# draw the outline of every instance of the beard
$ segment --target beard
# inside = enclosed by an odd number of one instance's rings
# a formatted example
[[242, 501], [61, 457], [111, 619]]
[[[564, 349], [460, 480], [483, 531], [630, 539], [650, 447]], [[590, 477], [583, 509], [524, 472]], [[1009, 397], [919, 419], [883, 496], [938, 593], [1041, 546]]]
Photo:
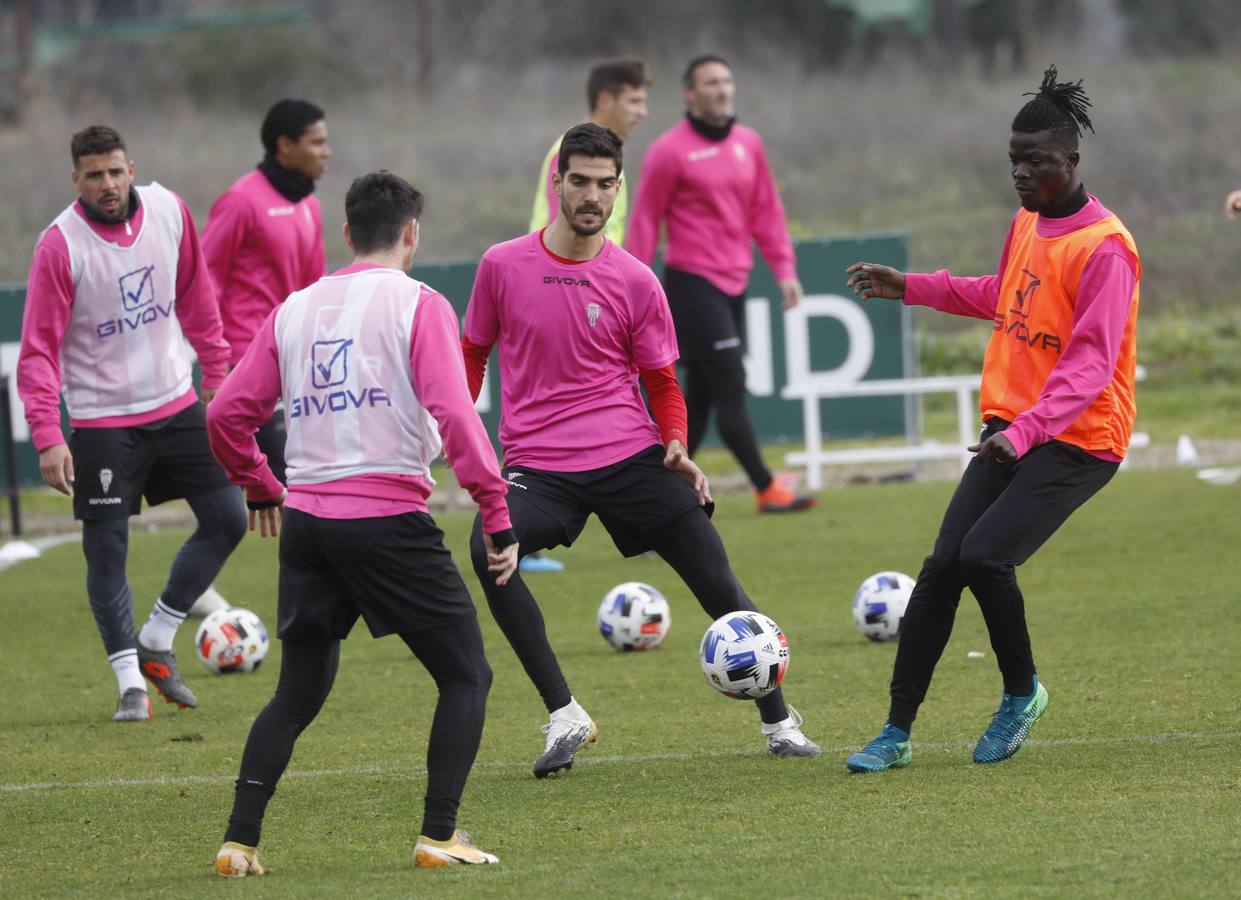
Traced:
[[[605, 226], [611, 212], [604, 212], [602, 207], [592, 204], [584, 204], [574, 210], [570, 210], [566, 203], [561, 203], [561, 214], [575, 234], [585, 237], [592, 236], [600, 232]], [[598, 223], [593, 225], [582, 225], [577, 220], [577, 214], [593, 212], [598, 216]]]
[[[126, 197], [121, 197], [115, 211], [110, 213], [104, 210], [101, 205], [89, 204], [83, 197], [82, 202], [92, 218], [104, 224], [118, 224], [125, 220], [129, 207]], [[105, 198], [100, 197], [101, 201]]]

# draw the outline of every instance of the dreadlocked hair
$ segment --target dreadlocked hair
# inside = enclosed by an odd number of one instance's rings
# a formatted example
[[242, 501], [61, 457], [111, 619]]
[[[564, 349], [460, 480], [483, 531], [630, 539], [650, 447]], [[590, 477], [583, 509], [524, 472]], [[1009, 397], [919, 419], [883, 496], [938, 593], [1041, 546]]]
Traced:
[[1038, 91], [1022, 94], [1033, 98], [1024, 105], [1012, 122], [1011, 131], [1029, 133], [1050, 130], [1057, 143], [1070, 150], [1076, 149], [1084, 127], [1095, 132], [1087, 110], [1093, 107], [1082, 86], [1082, 81], [1057, 83], [1058, 73], [1056, 66], [1052, 65], [1045, 72]]

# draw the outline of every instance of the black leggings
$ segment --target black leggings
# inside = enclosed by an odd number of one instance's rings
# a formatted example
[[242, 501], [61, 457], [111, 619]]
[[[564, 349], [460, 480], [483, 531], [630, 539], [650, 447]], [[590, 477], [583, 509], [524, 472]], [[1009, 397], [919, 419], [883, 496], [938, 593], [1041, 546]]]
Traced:
[[762, 459], [753, 426], [748, 414], [744, 354], [746, 331], [745, 294], [728, 295], [705, 277], [668, 267], [664, 281], [683, 365], [687, 413], [687, 449], [691, 457], [700, 446], [709, 425], [712, 408], [716, 411], [717, 428], [722, 442], [739, 462], [756, 490], [764, 490], [771, 484], [772, 476]]
[[[487, 571], [480, 519], [476, 519], [471, 542], [471, 557], [493, 615], [540, 694], [549, 713], [570, 703], [571, 693], [546, 634], [544, 621], [537, 603], [518, 572], [503, 587], [495, 585], [495, 575]], [[712, 620], [732, 611], [757, 609], [733, 574], [720, 536], [703, 510], [692, 508], [652, 535], [652, 548], [676, 571]], [[555, 519], [528, 503], [509, 504], [513, 525], [523, 556], [564, 542], [564, 529]], [[780, 688], [756, 703], [763, 723], [777, 723], [789, 717]]]
[[[1073, 512], [1109, 481], [1119, 467], [1068, 444], [1053, 441], [1035, 448], [1015, 464], [971, 461], [947, 509], [932, 552], [925, 560], [903, 620], [891, 686], [890, 722], [908, 732], [927, 691], [936, 665], [950, 637], [962, 591], [968, 585], [980, 606], [1007, 693], [1022, 697], [1032, 693], [1035, 668], [1024, 611], [1024, 599], [1014, 572], [1064, 523]], [[994, 420], [985, 437], [1007, 424]]]
[[[197, 520], [197, 528], [175, 556], [161, 599], [171, 608], [185, 613], [220, 572], [226, 560], [245, 534], [247, 519], [241, 490], [230, 485], [186, 499]], [[87, 563], [87, 593], [101, 639], [109, 656], [136, 648], [132, 596], [126, 575], [129, 529], [127, 518], [83, 521], [83, 548]]]
[[716, 410], [716, 424], [722, 442], [738, 461], [756, 490], [764, 490], [771, 484], [772, 474], [763, 461], [746, 403], [745, 372], [741, 348], [734, 347], [716, 351], [703, 358], [682, 363], [686, 372], [687, 449], [692, 458], [700, 446], [709, 424], [712, 407]]
[[[429, 736], [426, 763], [428, 777], [421, 833], [437, 841], [449, 838], [454, 830], [460, 798], [479, 746], [492, 673], [484, 655], [482, 634], [475, 616], [452, 625], [399, 635], [435, 680], [439, 695]], [[330, 693], [339, 664], [340, 641], [335, 639], [283, 640], [281, 670], [275, 695], [255, 720], [245, 747], [225, 840], [252, 846], [258, 845], [265, 808], [289, 762], [298, 736], [314, 719]]]

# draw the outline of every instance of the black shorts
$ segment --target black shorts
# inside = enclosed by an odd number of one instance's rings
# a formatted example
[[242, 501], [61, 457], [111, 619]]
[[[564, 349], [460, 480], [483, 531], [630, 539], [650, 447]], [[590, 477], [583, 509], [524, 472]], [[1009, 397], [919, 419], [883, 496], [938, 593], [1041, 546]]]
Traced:
[[719, 351], [734, 349], [743, 354], [745, 349], [745, 293], [730, 296], [701, 276], [670, 268], [665, 270], [664, 285], [674, 323], [681, 362], [692, 363]]
[[356, 519], [329, 519], [286, 508], [280, 533], [277, 636], [282, 639], [346, 638], [360, 614], [374, 637], [454, 624], [476, 615], [471, 596], [443, 540], [443, 534], [429, 514], [416, 512], [396, 516]]
[[112, 428], [77, 428], [72, 431], [69, 442], [75, 473], [73, 504], [75, 518], [81, 520], [123, 518], [140, 513], [142, 497], [152, 506], [169, 500], [197, 496], [229, 485], [228, 478], [211, 453], [205, 426], [205, 406], [196, 402], [189, 407], [169, 417], [141, 425]]
[[[607, 467], [580, 472], [554, 472], [521, 466], [505, 466], [502, 473], [509, 484], [507, 499], [510, 509], [526, 502], [557, 521], [563, 530], [562, 544], [570, 547], [582, 531], [590, 514], [597, 515], [619, 551], [628, 558], [650, 550], [652, 536], [673, 520], [699, 506], [697, 493], [688, 482], [663, 466], [665, 451], [662, 446], [655, 446]], [[713, 512], [714, 503], [705, 507], [709, 517]]]

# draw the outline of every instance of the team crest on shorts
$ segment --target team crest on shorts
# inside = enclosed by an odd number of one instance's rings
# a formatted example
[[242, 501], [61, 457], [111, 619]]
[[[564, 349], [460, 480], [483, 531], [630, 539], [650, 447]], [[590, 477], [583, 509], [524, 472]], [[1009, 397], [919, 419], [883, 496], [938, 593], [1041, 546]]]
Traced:
[[105, 494], [109, 491], [113, 478], [113, 473], [111, 469], [107, 468], [102, 468], [99, 473], [99, 476], [102, 489]]
[[593, 302], [587, 304], [586, 309], [589, 326], [593, 329], [598, 320], [601, 313], [601, 308], [600, 304]]

